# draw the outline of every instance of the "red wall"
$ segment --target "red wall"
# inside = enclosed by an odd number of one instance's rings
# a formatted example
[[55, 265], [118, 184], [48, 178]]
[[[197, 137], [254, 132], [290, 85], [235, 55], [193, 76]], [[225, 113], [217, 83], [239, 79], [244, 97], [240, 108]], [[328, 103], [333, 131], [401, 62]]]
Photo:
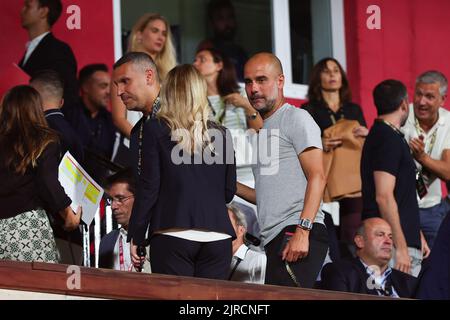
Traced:
[[[62, 15], [53, 27], [53, 31], [56, 37], [68, 43], [72, 48], [78, 63], [78, 69], [89, 63], [105, 63], [109, 66], [113, 66], [114, 58], [113, 17], [112, 0], [62, 0], [64, 6]], [[24, 54], [25, 50], [25, 45], [28, 40], [27, 32], [21, 28], [20, 21], [20, 11], [23, 5], [23, 1], [0, 1], [0, 43], [2, 43], [2, 50], [0, 50], [0, 70], [6, 70], [13, 62], [18, 63]], [[81, 26], [81, 30], [69, 30], [66, 25], [66, 20], [72, 15], [65, 12], [69, 5], [76, 5], [80, 7]], [[0, 77], [0, 90], [5, 87], [9, 87], [12, 78], [3, 72]]]
[[[420, 73], [432, 69], [436, 69], [442, 72], [450, 79], [450, 65], [449, 61], [450, 53], [450, 0], [345, 0], [345, 18], [347, 61], [348, 76], [353, 93], [353, 100], [362, 106], [367, 121], [370, 127], [377, 114], [372, 99], [372, 90], [380, 82], [389, 78], [393, 78], [403, 81], [408, 88], [409, 95], [411, 101], [413, 94], [415, 79]], [[381, 10], [381, 30], [369, 30], [366, 25], [370, 14], [365, 13], [370, 5], [378, 5]], [[450, 99], [445, 106], [449, 109]]]
[[[345, 0], [345, 21], [348, 74], [355, 101], [361, 104], [370, 126], [376, 116], [376, 111], [372, 101], [372, 89], [381, 81], [390, 78], [394, 78], [402, 81], [407, 85], [411, 101], [416, 76], [427, 70], [436, 69], [442, 72], [450, 79], [450, 40], [450, 0]], [[370, 15], [365, 12], [370, 5], [378, 5], [381, 10], [381, 30], [368, 30], [366, 22]]]

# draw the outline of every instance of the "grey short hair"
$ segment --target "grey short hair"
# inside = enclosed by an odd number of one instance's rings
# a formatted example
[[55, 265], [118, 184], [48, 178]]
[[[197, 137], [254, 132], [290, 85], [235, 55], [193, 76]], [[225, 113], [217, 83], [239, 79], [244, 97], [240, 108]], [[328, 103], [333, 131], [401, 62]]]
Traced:
[[227, 204], [227, 208], [232, 212], [236, 221], [236, 224], [239, 226], [243, 226], [247, 231], [247, 222], [246, 218], [244, 214], [234, 203], [229, 203], [231, 204]]
[[143, 71], [145, 72], [146, 70], [150, 69], [154, 71], [156, 75], [155, 79], [159, 79], [159, 77], [157, 67], [154, 61], [151, 57], [151, 56], [145, 53], [141, 52], [128, 52], [115, 63], [113, 67], [114, 70], [123, 65], [127, 63], [131, 63], [137, 66]]
[[421, 83], [428, 84], [439, 83], [440, 88], [439, 89], [441, 97], [447, 95], [448, 87], [448, 81], [444, 74], [438, 71], [433, 70], [422, 73], [416, 80], [416, 85]]

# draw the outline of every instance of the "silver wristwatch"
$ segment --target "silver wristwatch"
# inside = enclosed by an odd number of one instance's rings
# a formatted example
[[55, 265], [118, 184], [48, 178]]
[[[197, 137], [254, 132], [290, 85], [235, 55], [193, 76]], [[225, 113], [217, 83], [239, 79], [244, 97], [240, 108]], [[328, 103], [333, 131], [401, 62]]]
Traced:
[[298, 221], [300, 222], [296, 225], [300, 228], [309, 231], [311, 230], [313, 226], [313, 222], [311, 220], [307, 219], [302, 219], [302, 218]]

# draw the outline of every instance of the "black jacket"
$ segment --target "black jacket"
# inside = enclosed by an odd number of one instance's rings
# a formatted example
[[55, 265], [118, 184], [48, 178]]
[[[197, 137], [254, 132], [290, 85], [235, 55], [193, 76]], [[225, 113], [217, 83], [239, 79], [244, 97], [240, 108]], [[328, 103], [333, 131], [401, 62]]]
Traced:
[[[375, 289], [368, 289], [367, 282], [369, 276], [359, 258], [348, 260], [342, 260], [325, 265], [322, 270], [321, 275], [321, 289], [328, 290], [363, 294], [378, 295]], [[407, 274], [394, 269], [390, 275], [393, 287], [397, 293], [402, 298], [410, 298], [414, 297], [417, 285], [417, 279]]]
[[[186, 229], [199, 229], [228, 234], [235, 238], [235, 234], [228, 215], [226, 205], [233, 199], [236, 189], [236, 168], [232, 143], [231, 134], [222, 127], [218, 128], [214, 133], [220, 132], [220, 137], [215, 136], [217, 140], [222, 140], [223, 144], [219, 143], [215, 145], [218, 157], [228, 154], [228, 161], [224, 158], [223, 163], [207, 164], [203, 161], [199, 164], [174, 164], [172, 153], [177, 144], [171, 140], [170, 129], [164, 122], [156, 119], [151, 119], [145, 123], [143, 132], [142, 171], [138, 181], [138, 188], [128, 230], [128, 241], [132, 238], [135, 244], [142, 244], [145, 238], [145, 233], [149, 225], [149, 237], [156, 231], [173, 228]], [[189, 155], [188, 159], [194, 160]]]
[[99, 248], [99, 268], [114, 269], [114, 251], [117, 240], [120, 234], [120, 229], [116, 229], [105, 235], [101, 240]]
[[57, 72], [64, 82], [64, 107], [76, 102], [78, 93], [77, 74], [77, 63], [74, 55], [69, 45], [55, 38], [51, 32], [42, 39], [30, 56], [25, 64], [23, 64], [24, 56], [19, 63], [19, 65], [26, 73], [32, 77], [39, 72], [43, 70], [52, 70]]

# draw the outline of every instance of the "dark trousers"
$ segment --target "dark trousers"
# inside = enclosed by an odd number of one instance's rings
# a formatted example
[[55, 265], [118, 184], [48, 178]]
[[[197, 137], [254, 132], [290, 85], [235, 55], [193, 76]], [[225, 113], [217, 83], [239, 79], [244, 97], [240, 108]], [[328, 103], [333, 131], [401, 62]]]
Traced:
[[[308, 256], [293, 263], [288, 263], [290, 268], [295, 276], [296, 280], [302, 288], [313, 288], [326, 256], [328, 248], [328, 238], [327, 231], [324, 225], [315, 223], [309, 235], [309, 252]], [[289, 273], [286, 266], [287, 262], [283, 261], [280, 254], [284, 236], [286, 232], [295, 232], [296, 225], [288, 226], [269, 243], [265, 247], [267, 258], [266, 274], [265, 283], [268, 284], [286, 286], [297, 286]]]
[[163, 235], [154, 235], [150, 241], [150, 260], [152, 272], [155, 273], [204, 278], [227, 280], [232, 257], [232, 242], [231, 238], [224, 240], [209, 242], [200, 242], [187, 240], [171, 236]]

